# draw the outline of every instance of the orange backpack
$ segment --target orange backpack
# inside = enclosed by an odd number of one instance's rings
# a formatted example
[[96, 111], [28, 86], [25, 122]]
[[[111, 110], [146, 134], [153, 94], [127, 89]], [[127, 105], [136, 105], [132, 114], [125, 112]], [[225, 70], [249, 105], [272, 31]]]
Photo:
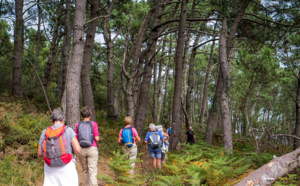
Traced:
[[72, 153], [71, 148], [68, 144], [67, 139], [68, 139], [66, 133], [65, 133], [67, 126], [63, 126], [56, 129], [51, 128], [53, 127], [48, 127], [45, 132], [46, 139], [43, 140], [42, 147], [43, 148], [42, 152], [45, 162], [45, 163], [51, 167], [60, 167], [69, 163], [72, 159]]

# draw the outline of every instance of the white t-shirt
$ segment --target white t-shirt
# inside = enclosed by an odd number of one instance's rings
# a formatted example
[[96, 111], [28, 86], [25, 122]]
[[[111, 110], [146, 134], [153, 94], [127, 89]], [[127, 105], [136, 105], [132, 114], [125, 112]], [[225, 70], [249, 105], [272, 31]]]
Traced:
[[[78, 175], [74, 161], [70, 161], [69, 163], [61, 167], [52, 167], [48, 166], [45, 162], [44, 167], [44, 186], [78, 186], [79, 184], [78, 179]], [[67, 139], [67, 141], [70, 148], [71, 146], [72, 148], [71, 143], [72, 138], [76, 136], [76, 134], [73, 130], [72, 128], [68, 127], [65, 131], [69, 139]], [[45, 134], [46, 128], [42, 133], [42, 134], [40, 138], [39, 145], [43, 145], [42, 144], [43, 139], [45, 139]], [[55, 125], [51, 126], [54, 129], [56, 129], [63, 126], [64, 125]]]

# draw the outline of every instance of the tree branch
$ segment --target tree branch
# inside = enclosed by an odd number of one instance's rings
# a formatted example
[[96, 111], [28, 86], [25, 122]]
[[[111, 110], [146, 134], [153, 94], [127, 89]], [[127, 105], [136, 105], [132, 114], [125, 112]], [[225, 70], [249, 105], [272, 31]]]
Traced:
[[272, 137], [283, 136], [290, 137], [300, 140], [300, 137], [294, 135], [286, 134], [275, 134], [277, 135], [273, 135]]
[[35, 73], [38, 78], [42, 89], [45, 97], [48, 108], [51, 113], [52, 113], [52, 109], [51, 108], [48, 100], [47, 95], [42, 82], [38, 74], [36, 69], [31, 61], [26, 57], [26, 60], [30, 63], [33, 68]]
[[291, 94], [289, 91], [287, 91], [288, 93], [294, 101], [296, 103], [297, 107], [300, 107], [299, 103], [297, 101]]
[[100, 16], [96, 17], [88, 21], [84, 24], [84, 26], [100, 18], [105, 18], [110, 16], [112, 14], [108, 14], [110, 15]]

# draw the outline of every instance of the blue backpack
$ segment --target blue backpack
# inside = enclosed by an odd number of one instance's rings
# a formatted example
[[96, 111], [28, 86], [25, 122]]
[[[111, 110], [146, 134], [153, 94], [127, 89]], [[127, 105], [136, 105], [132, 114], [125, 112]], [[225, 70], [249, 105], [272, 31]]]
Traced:
[[168, 130], [168, 134], [170, 137], [171, 133], [171, 128], [169, 128]]
[[133, 136], [132, 127], [125, 128], [125, 126], [122, 131], [122, 141], [123, 145], [124, 145], [129, 148], [133, 146], [134, 145], [134, 141]]

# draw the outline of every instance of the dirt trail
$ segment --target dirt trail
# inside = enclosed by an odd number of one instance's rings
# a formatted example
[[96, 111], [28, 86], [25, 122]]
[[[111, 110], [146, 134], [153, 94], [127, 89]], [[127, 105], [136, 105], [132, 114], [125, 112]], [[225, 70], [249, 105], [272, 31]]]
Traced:
[[[143, 172], [143, 166], [146, 172], [147, 171], [151, 169], [152, 169], [152, 162], [148, 149], [143, 146], [142, 146], [138, 153], [143, 152], [144, 152], [144, 154], [140, 156], [140, 155], [137, 156], [137, 160], [140, 160], [140, 158], [143, 162], [136, 163], [135, 169], [135, 173], [138, 174], [144, 173]], [[113, 170], [110, 169], [109, 164], [110, 160], [100, 155], [99, 154], [98, 167], [98, 175], [101, 174], [105, 174], [113, 178], [115, 177]], [[78, 173], [79, 181], [79, 186], [84, 186], [84, 182], [81, 164], [80, 163], [78, 158], [78, 164], [77, 162], [76, 168]], [[44, 179], [42, 174], [42, 177], [36, 181], [35, 185], [40, 186], [44, 185], [43, 184], [43, 181]], [[98, 184], [101, 186], [105, 186], [105, 182], [98, 180]], [[146, 162], [143, 161], [147, 160], [146, 161]]]

